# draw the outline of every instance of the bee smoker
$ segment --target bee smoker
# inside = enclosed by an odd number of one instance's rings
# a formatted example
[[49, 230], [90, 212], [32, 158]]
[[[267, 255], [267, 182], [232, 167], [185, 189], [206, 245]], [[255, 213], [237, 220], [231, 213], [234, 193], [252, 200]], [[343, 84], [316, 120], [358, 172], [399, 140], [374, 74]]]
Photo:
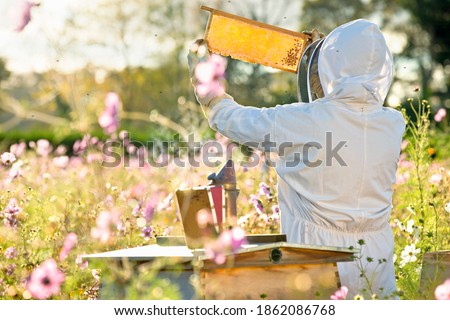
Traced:
[[223, 210], [224, 216], [224, 220], [225, 224], [230, 225], [235, 225], [237, 217], [237, 198], [239, 193], [239, 189], [237, 189], [236, 175], [233, 160], [230, 159], [223, 165], [217, 173], [213, 173], [208, 176], [208, 180], [211, 180], [209, 186], [222, 186], [224, 195]]

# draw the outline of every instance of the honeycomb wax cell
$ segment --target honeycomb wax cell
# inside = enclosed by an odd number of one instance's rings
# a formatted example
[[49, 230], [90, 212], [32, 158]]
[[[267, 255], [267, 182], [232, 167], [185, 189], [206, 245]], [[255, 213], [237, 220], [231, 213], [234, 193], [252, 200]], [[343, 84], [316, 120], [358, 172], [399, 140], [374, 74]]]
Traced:
[[211, 14], [205, 36], [210, 51], [225, 56], [230, 56], [233, 58], [252, 63], [255, 63], [296, 73], [302, 52], [311, 41], [310, 36], [255, 21], [203, 6], [202, 9], [211, 11]]

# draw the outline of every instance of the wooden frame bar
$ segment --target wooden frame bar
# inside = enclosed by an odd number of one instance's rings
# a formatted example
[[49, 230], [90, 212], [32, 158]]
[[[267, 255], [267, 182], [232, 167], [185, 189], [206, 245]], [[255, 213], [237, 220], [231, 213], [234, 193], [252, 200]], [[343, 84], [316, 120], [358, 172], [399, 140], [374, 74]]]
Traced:
[[238, 16], [201, 5], [201, 9], [208, 11], [211, 13], [205, 33], [205, 39], [211, 52], [248, 62], [260, 64], [282, 70], [296, 73], [302, 53], [311, 42], [311, 37], [306, 34], [296, 32]]

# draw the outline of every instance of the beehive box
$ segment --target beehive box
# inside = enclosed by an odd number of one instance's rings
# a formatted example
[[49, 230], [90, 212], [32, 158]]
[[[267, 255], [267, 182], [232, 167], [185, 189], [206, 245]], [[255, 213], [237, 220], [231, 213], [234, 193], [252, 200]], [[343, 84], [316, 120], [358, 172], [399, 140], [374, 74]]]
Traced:
[[[113, 263], [120, 264], [126, 261], [136, 267], [134, 272], [139, 272], [137, 267], [141, 264], [170, 259], [171, 263], [158, 270], [158, 278], [168, 279], [179, 286], [182, 299], [324, 299], [328, 299], [340, 285], [336, 262], [351, 261], [353, 251], [344, 248], [300, 245], [283, 242], [270, 243], [271, 240], [279, 241], [285, 235], [265, 235], [250, 237], [252, 244], [244, 246], [233, 256], [229, 256], [226, 264], [218, 265], [206, 257], [203, 250], [190, 250], [183, 243], [182, 237], [161, 239], [158, 244], [136, 248], [120, 250], [85, 256], [88, 260], [102, 262], [102, 268], [106, 268]], [[101, 286], [100, 299], [120, 299], [126, 295], [126, 291], [132, 289], [122, 284], [109, 284]], [[199, 288], [193, 286], [192, 277], [198, 277], [200, 283]]]
[[336, 262], [352, 261], [353, 251], [341, 248], [318, 246], [310, 246], [280, 242], [243, 248], [234, 257], [230, 257], [231, 262], [224, 265], [218, 265], [204, 257], [204, 263], [201, 271], [202, 299], [259, 299], [263, 298], [274, 300], [299, 299], [328, 299], [340, 286], [340, 282]]
[[304, 34], [281, 28], [238, 16], [204, 6], [200, 8], [211, 12], [205, 35], [205, 39], [208, 44], [208, 48], [211, 52], [248, 62], [260, 64], [282, 70], [296, 73], [302, 53], [311, 42], [311, 35]]

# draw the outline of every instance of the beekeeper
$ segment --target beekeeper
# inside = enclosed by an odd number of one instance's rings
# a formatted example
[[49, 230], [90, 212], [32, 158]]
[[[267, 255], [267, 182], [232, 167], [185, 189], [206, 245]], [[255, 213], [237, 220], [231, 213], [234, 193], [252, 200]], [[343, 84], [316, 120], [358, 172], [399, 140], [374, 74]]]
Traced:
[[[401, 112], [382, 106], [393, 78], [393, 58], [377, 25], [369, 21], [360, 19], [340, 26], [320, 41], [320, 50], [315, 58], [318, 62], [316, 70], [321, 88], [308, 88], [309, 103], [300, 102], [268, 108], [244, 107], [235, 102], [231, 96], [219, 90], [206, 94], [199, 95], [197, 81], [193, 79], [198, 101], [206, 111], [211, 128], [239, 143], [258, 143], [260, 147], [270, 145], [271, 151], [280, 154], [275, 166], [278, 177], [278, 197], [281, 214], [281, 232], [287, 234], [288, 242], [304, 244], [359, 248], [363, 239], [361, 263], [363, 270], [357, 261], [338, 263], [341, 283], [349, 288], [348, 298], [358, 294], [377, 294], [377, 298], [389, 298], [396, 289], [393, 259], [394, 240], [389, 222], [392, 205], [392, 185], [396, 179], [396, 171], [405, 124]], [[196, 67], [194, 60], [190, 59], [191, 71]]]

